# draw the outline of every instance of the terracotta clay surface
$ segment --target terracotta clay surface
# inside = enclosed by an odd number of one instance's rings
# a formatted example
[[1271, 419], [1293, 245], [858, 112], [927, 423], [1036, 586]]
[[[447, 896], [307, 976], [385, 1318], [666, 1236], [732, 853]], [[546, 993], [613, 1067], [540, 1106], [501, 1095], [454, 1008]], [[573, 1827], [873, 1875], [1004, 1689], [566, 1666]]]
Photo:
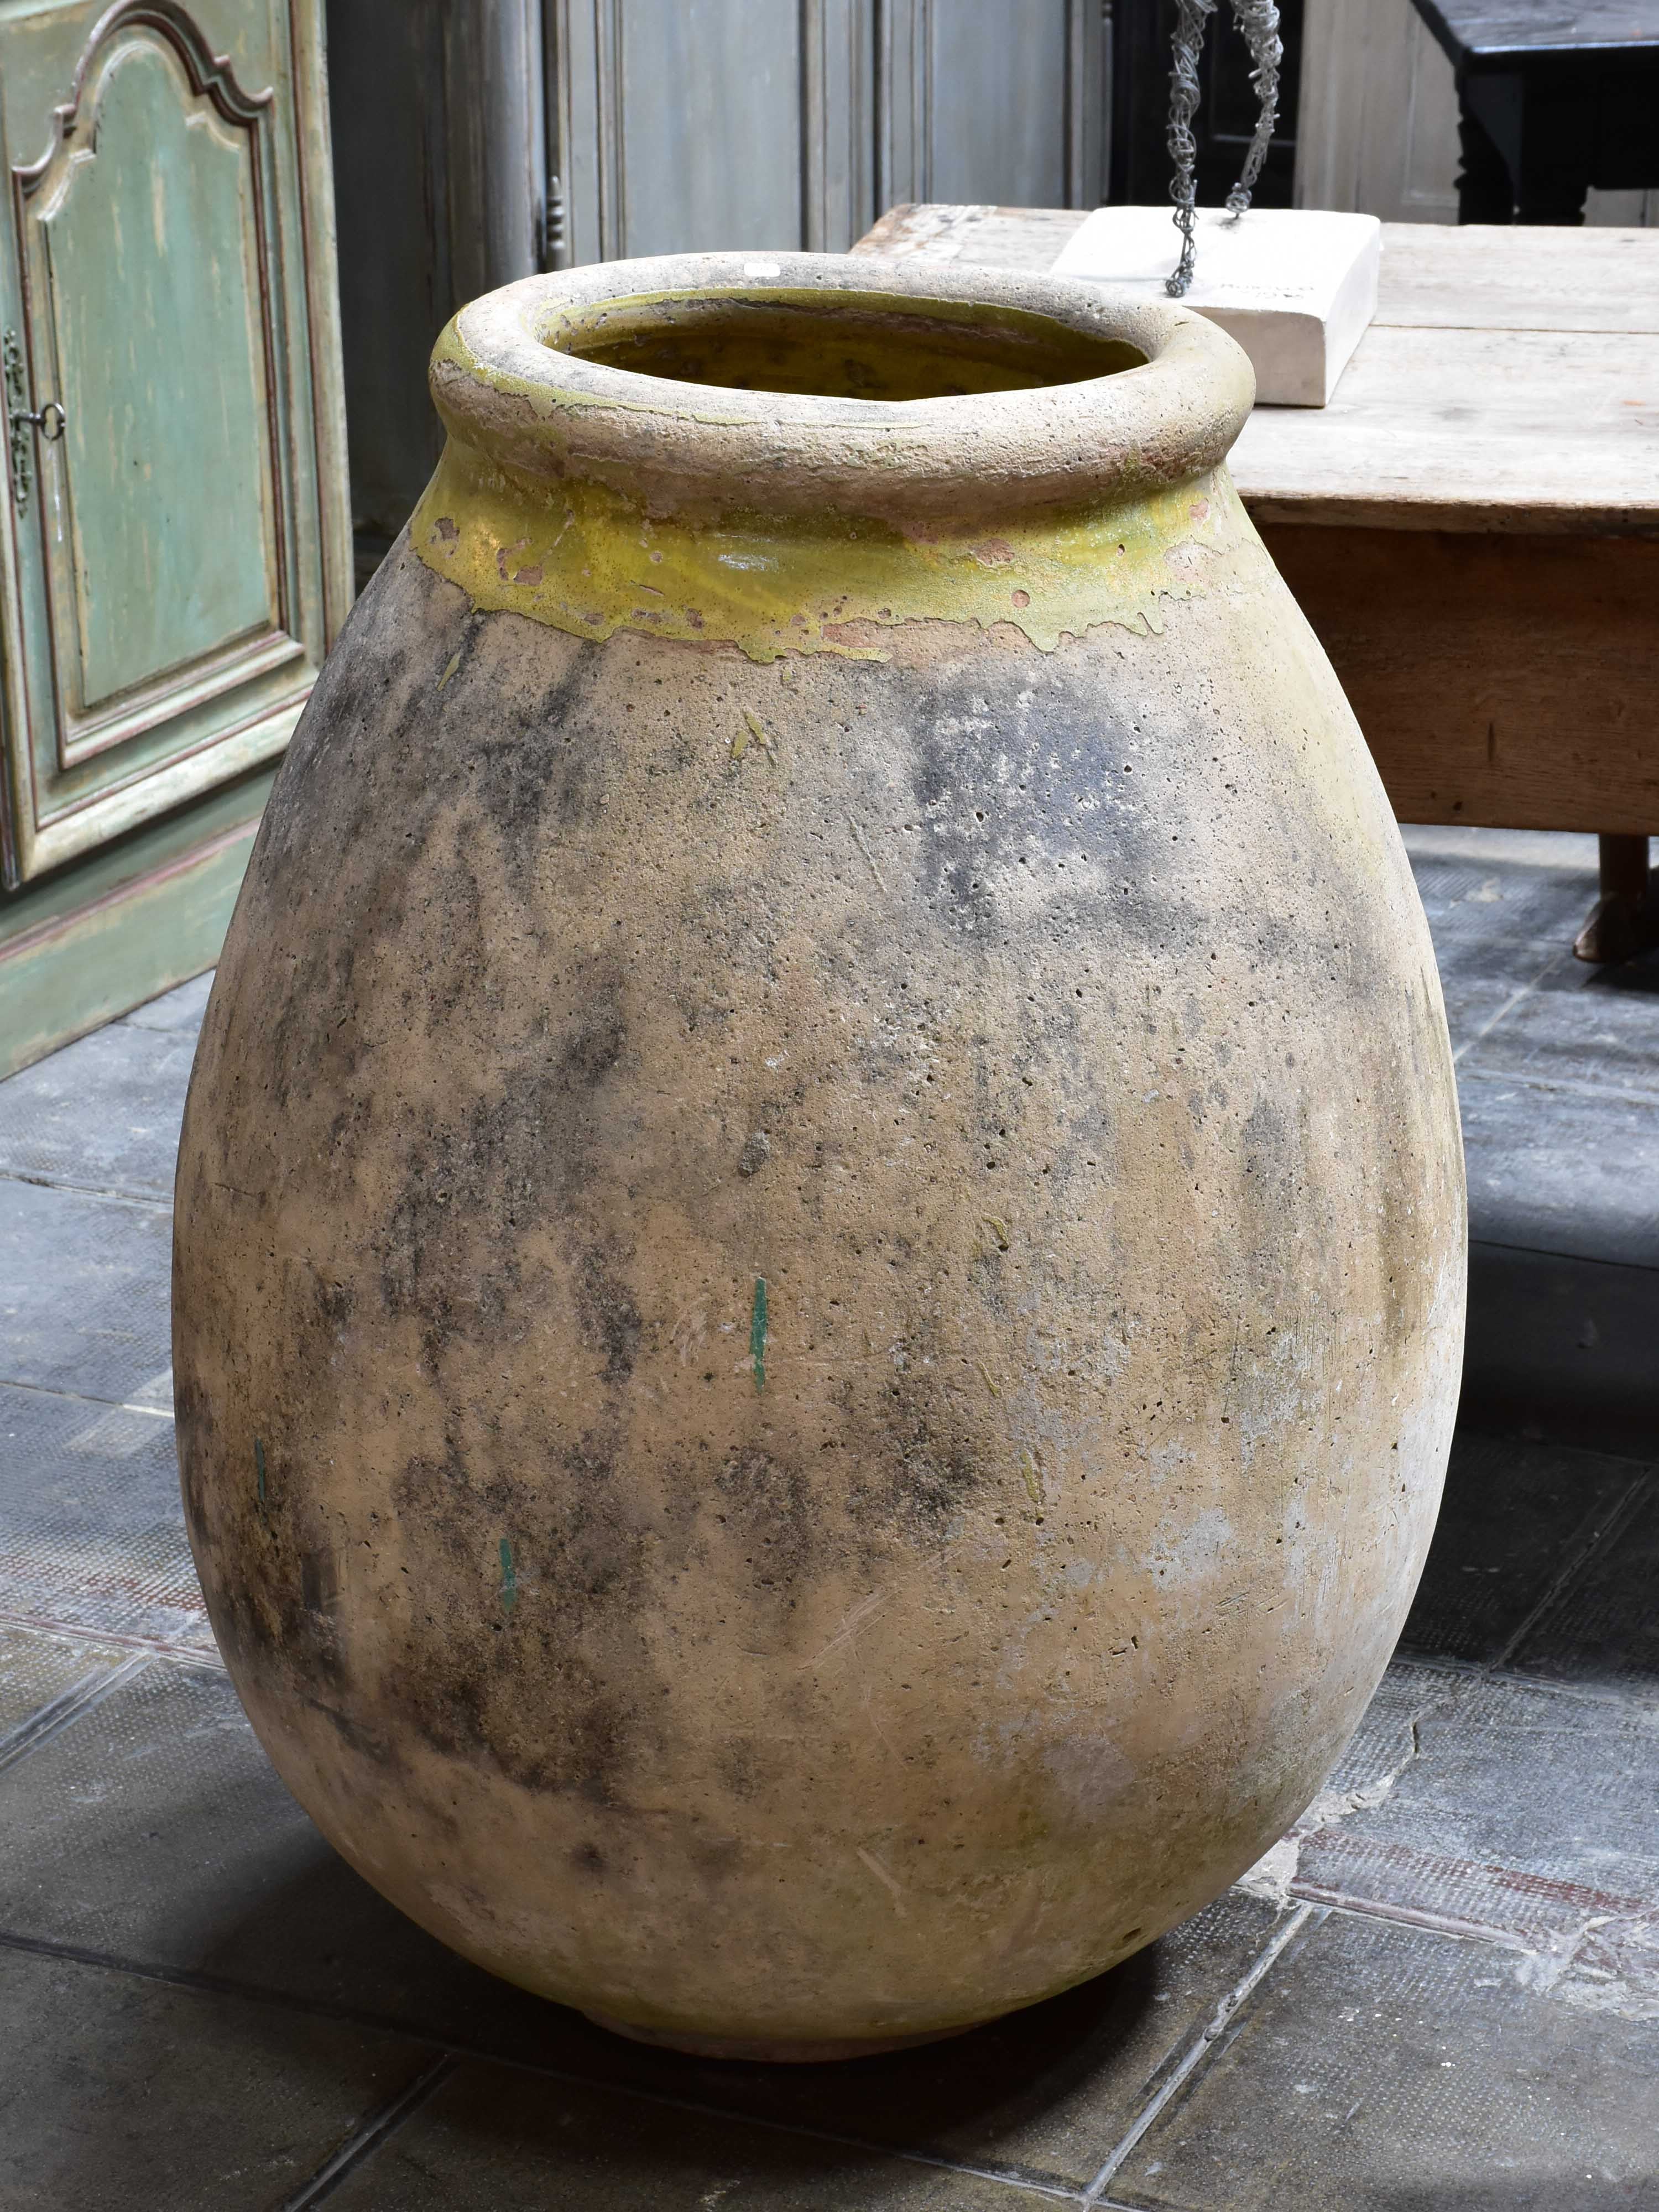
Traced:
[[179, 1166], [175, 1372], [185, 1501], [213, 1626], [252, 1720], [289, 1784], [349, 1861], [416, 1919], [495, 1972], [654, 2039], [799, 2057], [950, 2032], [1095, 1974], [1188, 1915], [1256, 1858], [1314, 1795], [1360, 1716], [1403, 1620], [1433, 1526], [1461, 1365], [1465, 1215], [1451, 1065], [1429, 939], [1388, 805], [1327, 662], [1237, 504], [1222, 458], [1250, 398], [1237, 349], [1193, 315], [967, 270], [729, 256], [532, 279], [464, 313], [435, 357], [450, 449], [410, 532], [367, 591], [316, 692], [268, 809], [204, 1024]]

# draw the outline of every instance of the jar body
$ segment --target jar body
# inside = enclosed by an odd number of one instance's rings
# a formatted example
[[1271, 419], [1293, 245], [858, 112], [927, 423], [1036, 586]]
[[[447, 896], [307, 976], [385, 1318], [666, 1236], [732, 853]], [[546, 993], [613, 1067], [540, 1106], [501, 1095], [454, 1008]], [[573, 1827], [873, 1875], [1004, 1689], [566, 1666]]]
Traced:
[[324, 673], [269, 807], [204, 1024], [179, 1163], [175, 1358], [184, 1492], [214, 1630], [261, 1741], [321, 1829], [373, 1883], [447, 1942], [515, 1982], [668, 2041], [793, 2055], [946, 2033], [1072, 1985], [1156, 1937], [1246, 1869], [1312, 1798], [1358, 1722], [1397, 1638], [1433, 1528], [1461, 1367], [1465, 1225], [1453, 1074], [1430, 941], [1386, 799], [1326, 661], [1219, 471], [1190, 491], [1229, 566], [1127, 617], [1039, 645], [1015, 622], [896, 620], [776, 659], [625, 628], [599, 640], [477, 601], [444, 574], [441, 541], [393, 550]]

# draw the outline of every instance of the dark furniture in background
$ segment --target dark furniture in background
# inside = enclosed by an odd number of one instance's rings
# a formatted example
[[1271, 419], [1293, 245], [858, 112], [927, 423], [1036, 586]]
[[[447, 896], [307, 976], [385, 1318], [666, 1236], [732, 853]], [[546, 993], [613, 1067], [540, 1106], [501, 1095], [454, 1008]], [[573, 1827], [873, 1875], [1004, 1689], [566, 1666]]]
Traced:
[[[1565, 9], [1555, 0], [1414, 0], [1414, 5], [1454, 64], [1459, 94], [1462, 169], [1458, 181], [1462, 223], [1579, 225], [1589, 191], [1647, 190], [1659, 185], [1659, 0], [1585, 0]], [[1647, 836], [1601, 836], [1601, 896], [1577, 943], [1581, 958], [1617, 961], [1659, 941], [1659, 896], [1650, 878]]]
[[1639, 190], [1659, 186], [1659, 0], [1583, 0], [1569, 8], [1554, 0], [1414, 0], [1414, 5], [1453, 64], [1460, 97], [1462, 170], [1459, 181], [1461, 221], [1467, 222], [1579, 223], [1589, 190]]

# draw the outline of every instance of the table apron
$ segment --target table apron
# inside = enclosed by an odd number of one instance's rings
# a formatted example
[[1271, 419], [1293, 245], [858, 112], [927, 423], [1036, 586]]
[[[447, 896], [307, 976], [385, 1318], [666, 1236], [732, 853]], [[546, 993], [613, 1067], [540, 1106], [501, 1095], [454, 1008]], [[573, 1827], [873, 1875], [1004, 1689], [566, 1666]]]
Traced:
[[1650, 538], [1483, 534], [1262, 524], [1263, 539], [1328, 652], [1352, 703], [1399, 819], [1413, 822], [1659, 834], [1659, 541]]

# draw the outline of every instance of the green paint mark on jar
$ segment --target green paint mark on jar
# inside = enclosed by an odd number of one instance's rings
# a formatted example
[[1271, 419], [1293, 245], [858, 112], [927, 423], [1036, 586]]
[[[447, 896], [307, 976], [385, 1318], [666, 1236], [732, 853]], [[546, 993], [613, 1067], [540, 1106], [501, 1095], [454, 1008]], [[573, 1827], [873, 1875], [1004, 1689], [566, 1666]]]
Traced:
[[518, 1584], [511, 1544], [507, 1539], [504, 1538], [500, 1540], [499, 1552], [501, 1577], [500, 1595], [503, 1611], [510, 1613], [515, 1604], [518, 1594]]
[[767, 1285], [764, 1278], [756, 1278], [752, 1305], [750, 1345], [757, 1393], [763, 1391], [765, 1386], [764, 1362], [768, 1328], [768, 1297]]

